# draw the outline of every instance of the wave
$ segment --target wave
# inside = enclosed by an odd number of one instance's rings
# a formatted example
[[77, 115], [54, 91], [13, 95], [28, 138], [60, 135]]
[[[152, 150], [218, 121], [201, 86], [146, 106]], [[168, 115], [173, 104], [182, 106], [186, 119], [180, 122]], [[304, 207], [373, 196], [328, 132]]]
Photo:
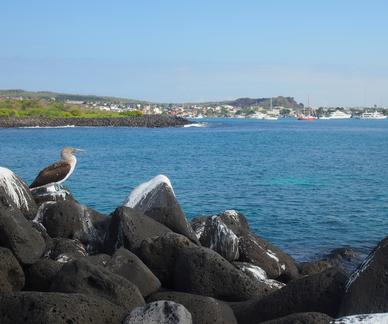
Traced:
[[45, 128], [43, 129], [59, 128], [73, 128], [77, 126], [74, 125], [65, 125], [61, 126], [27, 126], [17, 127], [20, 128], [34, 129], [38, 129]]
[[205, 127], [209, 124], [205, 123], [193, 123], [191, 124], [187, 124], [182, 127], [188, 128], [191, 127]]

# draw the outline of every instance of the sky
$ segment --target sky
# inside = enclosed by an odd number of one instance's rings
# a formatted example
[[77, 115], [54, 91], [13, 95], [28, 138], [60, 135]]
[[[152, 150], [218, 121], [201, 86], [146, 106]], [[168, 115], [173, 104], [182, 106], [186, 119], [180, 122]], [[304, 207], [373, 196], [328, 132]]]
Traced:
[[369, 105], [388, 106], [388, 0], [327, 0], [323, 1], [301, 0], [241, 0], [237, 1], [219, 0], [141, 0], [80, 1], [26, 0], [2, 0], [0, 4], [0, 89], [46, 90], [70, 93], [105, 95], [147, 100], [157, 102], [194, 102], [252, 97], [291, 96], [299, 101], [318, 106], [348, 106]]

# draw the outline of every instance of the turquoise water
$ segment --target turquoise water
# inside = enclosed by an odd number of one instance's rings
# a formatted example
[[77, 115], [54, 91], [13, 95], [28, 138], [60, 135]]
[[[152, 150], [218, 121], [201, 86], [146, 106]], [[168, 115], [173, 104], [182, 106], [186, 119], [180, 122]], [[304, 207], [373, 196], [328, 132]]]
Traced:
[[369, 121], [357, 120], [304, 122], [293, 120], [270, 121], [218, 119], [209, 121], [208, 127], [158, 129], [114, 128], [24, 129], [0, 129], [0, 165], [11, 169], [29, 183], [41, 168], [58, 159], [60, 149], [64, 146], [73, 146], [86, 149], [88, 154], [79, 156], [77, 168], [67, 185], [79, 201], [105, 213], [112, 212], [136, 185], [158, 174], [166, 174], [171, 180], [178, 199], [189, 217], [214, 213], [227, 209], [237, 209], [245, 214], [258, 234], [278, 245], [300, 260], [347, 244], [365, 252], [388, 233], [388, 120]]

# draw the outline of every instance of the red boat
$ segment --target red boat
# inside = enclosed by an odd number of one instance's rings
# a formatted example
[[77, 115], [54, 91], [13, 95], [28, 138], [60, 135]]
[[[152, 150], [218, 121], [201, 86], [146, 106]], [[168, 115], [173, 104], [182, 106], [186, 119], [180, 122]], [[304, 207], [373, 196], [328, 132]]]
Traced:
[[307, 116], [303, 115], [299, 115], [298, 120], [311, 121], [319, 119], [317, 118], [319, 117], [309, 115]]

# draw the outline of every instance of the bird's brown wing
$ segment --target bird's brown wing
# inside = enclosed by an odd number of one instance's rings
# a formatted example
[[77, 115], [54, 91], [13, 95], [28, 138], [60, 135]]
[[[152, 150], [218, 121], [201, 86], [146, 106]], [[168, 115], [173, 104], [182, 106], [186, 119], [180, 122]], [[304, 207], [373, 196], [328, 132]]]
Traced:
[[59, 161], [47, 167], [41, 171], [33, 182], [30, 186], [30, 188], [33, 188], [60, 181], [60, 180], [64, 179], [69, 171], [70, 171], [71, 167], [69, 163], [63, 161]]

